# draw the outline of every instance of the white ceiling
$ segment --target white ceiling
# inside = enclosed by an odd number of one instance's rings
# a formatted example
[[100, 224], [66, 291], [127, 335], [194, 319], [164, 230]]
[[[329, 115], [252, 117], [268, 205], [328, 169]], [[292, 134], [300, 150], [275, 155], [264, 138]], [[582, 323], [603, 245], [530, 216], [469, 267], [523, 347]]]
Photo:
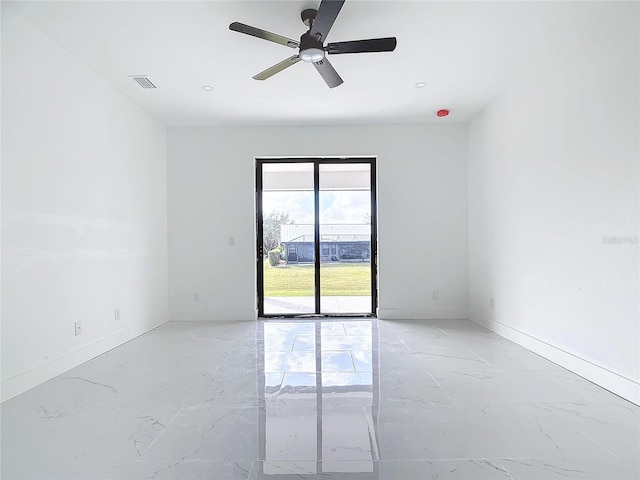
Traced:
[[[330, 90], [312, 65], [301, 62], [265, 81], [252, 80], [253, 75], [295, 53], [293, 49], [228, 30], [228, 26], [233, 20], [296, 39], [306, 31], [299, 12], [307, 8], [317, 8], [319, 1], [237, 1], [147, 1], [3, 2], [4, 6], [13, 10], [134, 101], [168, 125], [284, 125], [455, 122], [467, 122], [530, 65], [540, 60], [560, 42], [570, 39], [598, 13], [594, 2], [375, 1], [347, 0], [328, 37], [328, 42], [397, 36], [396, 52], [335, 55], [328, 57], [345, 83]], [[128, 76], [146, 74], [159, 88], [145, 91]], [[443, 107], [452, 111], [446, 119], [437, 118], [434, 113]], [[414, 88], [420, 80], [428, 84], [426, 88]], [[211, 92], [202, 91], [203, 84], [215, 87]]]

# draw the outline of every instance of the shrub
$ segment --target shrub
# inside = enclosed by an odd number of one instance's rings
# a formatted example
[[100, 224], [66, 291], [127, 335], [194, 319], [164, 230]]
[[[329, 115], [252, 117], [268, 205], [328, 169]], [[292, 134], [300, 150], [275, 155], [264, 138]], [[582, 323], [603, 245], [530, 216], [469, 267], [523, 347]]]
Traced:
[[280, 261], [280, 258], [281, 252], [279, 249], [275, 249], [268, 252], [268, 258], [270, 266], [274, 267], [278, 265]]

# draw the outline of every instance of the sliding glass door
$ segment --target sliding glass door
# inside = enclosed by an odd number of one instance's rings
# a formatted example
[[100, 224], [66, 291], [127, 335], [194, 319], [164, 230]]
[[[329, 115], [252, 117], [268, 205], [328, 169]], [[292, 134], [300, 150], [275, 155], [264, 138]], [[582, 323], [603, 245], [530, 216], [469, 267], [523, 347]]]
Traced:
[[260, 316], [335, 315], [370, 315], [375, 313], [376, 300], [375, 227], [375, 160], [371, 158], [363, 159], [256, 159], [257, 210], [257, 268], [258, 308]]
[[315, 313], [315, 280], [314, 263], [315, 241], [313, 228], [315, 212], [314, 175], [314, 164], [309, 162], [292, 163], [286, 162], [259, 162], [262, 188], [258, 190], [259, 205], [258, 226], [258, 265], [259, 277], [262, 281], [261, 314], [270, 315], [294, 315]]
[[372, 211], [371, 198], [371, 163], [321, 163], [319, 167], [319, 189], [320, 265], [320, 309], [322, 313], [344, 314], [348, 313], [371, 312], [371, 294], [372, 290], [371, 277], [371, 215]]

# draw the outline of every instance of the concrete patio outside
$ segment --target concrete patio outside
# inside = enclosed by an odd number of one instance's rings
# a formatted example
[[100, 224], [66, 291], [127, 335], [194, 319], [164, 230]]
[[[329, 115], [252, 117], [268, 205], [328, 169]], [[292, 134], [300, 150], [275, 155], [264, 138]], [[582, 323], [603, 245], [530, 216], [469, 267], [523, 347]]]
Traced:
[[[371, 314], [371, 296], [321, 296], [321, 312], [328, 314]], [[264, 311], [265, 315], [282, 314], [288, 315], [295, 314], [313, 314], [315, 310], [315, 300], [313, 296], [299, 297], [265, 297], [264, 302]]]

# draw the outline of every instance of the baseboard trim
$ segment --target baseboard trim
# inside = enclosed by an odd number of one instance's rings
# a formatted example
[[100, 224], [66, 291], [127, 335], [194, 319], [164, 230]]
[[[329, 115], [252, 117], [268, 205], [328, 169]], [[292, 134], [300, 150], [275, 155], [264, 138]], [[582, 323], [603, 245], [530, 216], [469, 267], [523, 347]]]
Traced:
[[431, 308], [427, 309], [379, 308], [377, 310], [377, 318], [384, 320], [403, 320], [401, 319], [414, 320], [453, 319], [468, 318], [468, 313], [466, 309], [454, 308]]
[[640, 406], [640, 383], [604, 368], [560, 348], [500, 322], [476, 316], [468, 317], [476, 323], [513, 342], [592, 382], [633, 403]]
[[246, 310], [224, 311], [200, 311], [176, 310], [170, 312], [170, 321], [174, 322], [211, 321], [255, 321], [257, 317], [255, 310]]
[[82, 347], [76, 350], [53, 359], [39, 366], [10, 378], [0, 383], [0, 404], [23, 393], [55, 377], [94, 358], [158, 327], [166, 322], [150, 325], [143, 323], [137, 324], [120, 331]]

